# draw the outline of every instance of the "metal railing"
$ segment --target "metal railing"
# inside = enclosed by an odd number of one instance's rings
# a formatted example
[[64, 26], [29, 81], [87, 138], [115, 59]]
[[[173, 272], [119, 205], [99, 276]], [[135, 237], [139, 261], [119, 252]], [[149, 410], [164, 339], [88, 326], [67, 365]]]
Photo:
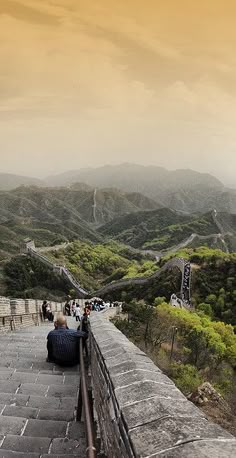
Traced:
[[[84, 356], [84, 349], [88, 358], [87, 342], [83, 341], [83, 337], [81, 337], [79, 350], [80, 354], [80, 382], [78, 399], [77, 410], [77, 414], [76, 419], [78, 422], [82, 420], [82, 411], [84, 415], [85, 430], [87, 443], [86, 454], [87, 458], [96, 458], [97, 454], [95, 444], [95, 438], [93, 417], [92, 410], [92, 398], [89, 394], [89, 389], [88, 376], [85, 365]], [[83, 319], [81, 319], [80, 329], [82, 332], [83, 323]]]

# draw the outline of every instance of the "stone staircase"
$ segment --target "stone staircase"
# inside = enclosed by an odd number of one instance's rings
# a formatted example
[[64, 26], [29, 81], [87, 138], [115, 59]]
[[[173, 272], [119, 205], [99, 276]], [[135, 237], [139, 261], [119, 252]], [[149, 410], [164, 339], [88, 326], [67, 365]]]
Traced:
[[[0, 335], [0, 458], [61, 458], [86, 457], [86, 445], [84, 423], [75, 423], [75, 417], [79, 379], [78, 367], [72, 368], [62, 368], [46, 361], [46, 335], [52, 329], [54, 325], [46, 323], [40, 326], [35, 326], [19, 331]], [[70, 327], [75, 327], [75, 322], [71, 320]]]

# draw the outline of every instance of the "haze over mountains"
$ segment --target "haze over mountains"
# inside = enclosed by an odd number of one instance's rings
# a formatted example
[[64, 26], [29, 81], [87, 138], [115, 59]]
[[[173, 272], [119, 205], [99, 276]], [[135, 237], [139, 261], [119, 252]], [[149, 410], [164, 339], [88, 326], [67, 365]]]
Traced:
[[186, 213], [201, 212], [205, 212], [210, 211], [215, 208], [219, 211], [226, 211], [230, 213], [236, 213], [236, 190], [227, 188], [216, 178], [209, 174], [205, 174], [189, 170], [183, 170], [169, 171], [161, 167], [149, 166], [143, 166], [135, 164], [123, 164], [112, 166], [108, 165], [101, 167], [69, 171], [59, 175], [48, 177], [44, 180], [3, 174], [0, 175], [0, 189], [9, 190], [17, 187], [21, 185], [33, 185], [43, 187], [72, 187], [74, 184], [83, 188], [87, 185], [93, 188], [114, 188], [119, 189], [123, 192], [138, 192], [155, 201], [159, 206], [169, 208]]
[[[174, 247], [180, 244], [184, 246], [197, 246], [205, 244], [212, 247], [220, 248], [226, 251], [234, 251], [236, 247], [236, 216], [224, 209], [224, 213], [217, 213], [217, 220], [213, 209], [204, 214], [193, 214], [185, 212], [195, 203], [196, 208], [204, 208], [202, 201], [209, 206], [219, 203], [219, 196], [221, 192], [221, 186], [213, 177], [210, 188], [198, 186], [192, 190], [190, 181], [188, 191], [176, 192], [173, 196], [179, 204], [181, 195], [181, 202], [184, 207], [184, 213], [170, 208], [157, 201], [137, 192], [126, 192], [113, 188], [93, 188], [87, 184], [75, 183], [68, 187], [52, 187], [22, 186], [10, 191], [0, 191], [0, 255], [3, 259], [20, 251], [20, 247], [24, 238], [29, 237], [35, 240], [37, 246], [54, 246], [61, 243], [78, 239], [94, 242], [102, 242], [107, 239], [112, 239], [139, 249], [161, 251]], [[204, 182], [204, 177], [196, 177]]]

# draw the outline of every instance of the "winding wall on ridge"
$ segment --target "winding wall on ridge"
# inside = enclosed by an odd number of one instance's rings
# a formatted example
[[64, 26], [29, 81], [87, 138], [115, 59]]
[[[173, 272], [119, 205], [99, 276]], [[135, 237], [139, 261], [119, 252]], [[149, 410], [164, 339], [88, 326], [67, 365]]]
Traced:
[[191, 292], [190, 288], [191, 282], [191, 266], [189, 262], [182, 258], [174, 258], [167, 262], [164, 266], [149, 277], [140, 277], [118, 280], [104, 286], [93, 292], [86, 291], [65, 267], [53, 264], [50, 260], [30, 247], [27, 247], [27, 254], [37, 259], [52, 269], [57, 274], [64, 277], [77, 292], [80, 298], [98, 296], [102, 296], [112, 292], [129, 286], [142, 285], [147, 285], [151, 282], [159, 277], [164, 271], [172, 269], [176, 267], [180, 270], [182, 275], [181, 288], [181, 298], [184, 304], [189, 305], [191, 302]]

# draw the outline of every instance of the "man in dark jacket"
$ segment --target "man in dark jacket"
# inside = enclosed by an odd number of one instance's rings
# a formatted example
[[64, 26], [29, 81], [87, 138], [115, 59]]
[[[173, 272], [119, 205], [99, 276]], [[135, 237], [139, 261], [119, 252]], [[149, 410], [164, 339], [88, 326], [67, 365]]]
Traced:
[[45, 300], [44, 299], [42, 306], [42, 312], [43, 318], [45, 321], [46, 317], [47, 305], [47, 301]]
[[62, 315], [60, 315], [55, 323], [55, 329], [52, 331], [50, 331], [47, 337], [48, 362], [54, 362], [59, 365], [64, 366], [73, 366], [79, 363], [79, 347], [81, 338], [86, 340], [87, 336], [87, 333], [72, 329], [68, 329], [67, 324], [66, 318]]

